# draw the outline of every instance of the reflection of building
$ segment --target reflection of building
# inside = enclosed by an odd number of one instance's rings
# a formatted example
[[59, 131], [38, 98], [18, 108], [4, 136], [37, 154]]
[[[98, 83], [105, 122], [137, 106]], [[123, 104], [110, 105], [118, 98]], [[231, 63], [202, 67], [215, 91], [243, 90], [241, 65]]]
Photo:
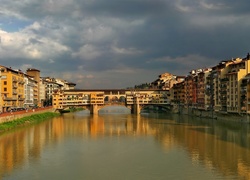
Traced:
[[[241, 179], [249, 179], [250, 161], [249, 150], [250, 140], [249, 132], [245, 129], [239, 126], [240, 132], [236, 129], [225, 128], [224, 125], [213, 128], [209, 128], [202, 126], [195, 126], [195, 124], [184, 125], [178, 122], [178, 125], [171, 120], [153, 118], [153, 120], [147, 117], [139, 116], [136, 117], [131, 115], [121, 116], [94, 116], [79, 116], [72, 114], [67, 115], [54, 118], [53, 121], [48, 121], [35, 126], [17, 131], [14, 133], [8, 133], [0, 136], [0, 177], [4, 177], [7, 173], [11, 174], [11, 171], [17, 167], [25, 166], [28, 161], [34, 158], [38, 160], [42, 157], [43, 149], [47, 148], [56, 147], [59, 142], [69, 140], [71, 143], [77, 141], [81, 142], [86, 139], [97, 138], [116, 136], [123, 136], [128, 141], [127, 137], [143, 139], [142, 144], [146, 138], [149, 138], [150, 142], [162, 146], [167, 153], [170, 150], [185, 151], [185, 161], [188, 154], [189, 160], [206, 168], [207, 171], [214, 170], [218, 173], [222, 174], [221, 177], [232, 175]], [[60, 143], [58, 147], [62, 147], [64, 143]], [[83, 146], [87, 145], [88, 145], [86, 140]]]
[[104, 121], [102, 117], [98, 116], [93, 116], [93, 117], [89, 122], [89, 132], [92, 137], [103, 135], [105, 131]]
[[237, 167], [239, 176], [242, 177], [244, 178], [242, 179], [250, 179], [250, 169], [249, 164], [244, 163], [243, 161], [239, 161], [238, 163], [237, 161]]
[[157, 131], [155, 135], [157, 140], [165, 147], [167, 152], [171, 148], [175, 148], [180, 149], [179, 147], [187, 151], [191, 161], [195, 164], [199, 164], [203, 165], [208, 170], [212, 170], [216, 169], [216, 171], [227, 177], [231, 175], [234, 175], [240, 179], [249, 179], [250, 175], [249, 171], [250, 169], [250, 159], [249, 152], [250, 138], [249, 133], [246, 129], [242, 130], [242, 126], [238, 125], [241, 132], [240, 134], [238, 130], [227, 128], [223, 122], [223, 126], [217, 126], [211, 129], [204, 126], [198, 126], [192, 125], [192, 127], [182, 126], [176, 125], [176, 124], [164, 126], [166, 128], [163, 128], [161, 123], [157, 123], [155, 122], [148, 126], [153, 130]]

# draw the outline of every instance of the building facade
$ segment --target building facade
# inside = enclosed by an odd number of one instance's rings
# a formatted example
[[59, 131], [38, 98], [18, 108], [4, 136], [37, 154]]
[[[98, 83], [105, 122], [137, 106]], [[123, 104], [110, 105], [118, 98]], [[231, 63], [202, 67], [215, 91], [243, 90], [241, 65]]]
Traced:
[[[244, 113], [249, 112], [250, 97], [249, 99], [250, 93], [247, 91], [249, 87], [250, 62], [249, 58], [237, 58], [230, 60], [222, 61], [217, 65], [211, 68], [191, 71], [186, 77], [184, 81], [184, 86], [185, 98], [184, 102], [187, 107], [191, 107], [196, 109], [207, 110], [211, 110], [216, 112], [227, 113]], [[178, 92], [181, 88], [180, 84], [173, 87], [174, 97], [171, 102], [180, 101], [180, 95], [179, 97]]]
[[[0, 65], [0, 104], [0, 112], [4, 112], [19, 108], [28, 108], [38, 106], [40, 107], [45, 105], [46, 97], [51, 99], [51, 103], [46, 105], [52, 105], [52, 97], [53, 91], [62, 87], [63, 86], [59, 84], [54, 82], [53, 83], [45, 81], [40, 77], [40, 70], [32, 68], [27, 69], [26, 74], [20, 70], [16, 70], [11, 68], [12, 67], [7, 67]], [[74, 89], [76, 84], [67, 82], [68, 81], [63, 81], [65, 85], [65, 89]]]
[[6, 67], [4, 66], [0, 66], [1, 72], [1, 96], [0, 100], [1, 105], [1, 109], [0, 111], [3, 112], [10, 110], [12, 108], [22, 107], [24, 103], [25, 96], [24, 91], [24, 74], [22, 71], [18, 70], [14, 70], [11, 68]]

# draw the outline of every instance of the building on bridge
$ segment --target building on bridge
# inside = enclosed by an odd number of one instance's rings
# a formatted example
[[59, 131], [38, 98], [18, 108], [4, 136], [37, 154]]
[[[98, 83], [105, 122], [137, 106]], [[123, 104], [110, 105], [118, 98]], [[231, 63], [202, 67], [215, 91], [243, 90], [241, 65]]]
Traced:
[[132, 113], [140, 113], [141, 109], [147, 105], [155, 105], [160, 106], [160, 105], [164, 106], [165, 105], [169, 106], [170, 102], [168, 96], [168, 92], [161, 90], [134, 90], [116, 89], [94, 90], [73, 89], [71, 90], [58, 90], [53, 93], [53, 107], [57, 110], [61, 110], [66, 109], [70, 107], [81, 107], [89, 110], [93, 114], [97, 114], [100, 109], [108, 106], [112, 106], [117, 105], [124, 106], [130, 109]]

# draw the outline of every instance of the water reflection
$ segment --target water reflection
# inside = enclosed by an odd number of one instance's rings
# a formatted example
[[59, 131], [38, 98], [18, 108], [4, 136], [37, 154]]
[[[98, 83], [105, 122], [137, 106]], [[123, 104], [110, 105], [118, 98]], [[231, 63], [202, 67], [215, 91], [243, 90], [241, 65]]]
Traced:
[[190, 117], [170, 116], [163, 114], [145, 114], [140, 116], [130, 115], [106, 115], [92, 116], [82, 112], [72, 114], [66, 114], [33, 126], [20, 128], [13, 131], [5, 133], [0, 136], [0, 179], [11, 173], [14, 169], [18, 169], [28, 164], [31, 159], [39, 161], [44, 150], [51, 146], [55, 146], [61, 142], [68, 138], [73, 138], [98, 139], [104, 137], [122, 137], [126, 136], [137, 137], [153, 137], [155, 141], [162, 148], [165, 153], [178, 149], [187, 153], [193, 166], [201, 166], [207, 169], [207, 171], [213, 171], [227, 178], [232, 177], [242, 179], [250, 179], [250, 137], [249, 126], [245, 124], [234, 124], [208, 120], [206, 119], [195, 119]]
[[109, 105], [111, 106], [107, 106], [101, 109], [100, 109], [98, 113], [101, 114], [131, 114], [131, 110], [128, 108], [124, 106], [114, 105]]
[[186, 149], [192, 160], [194, 164], [202, 164], [208, 169], [214, 169], [218, 171], [224, 175], [224, 176], [237, 175], [244, 179], [250, 179], [250, 150], [249, 146], [250, 142], [250, 138], [249, 125], [232, 122], [215, 121], [203, 119], [188, 117], [183, 116], [181, 119], [176, 118], [178, 123], [176, 123], [173, 125], [162, 126], [162, 123], [167, 123], [164, 119], [162, 120], [158, 119], [157, 121], [153, 123], [151, 127], [158, 130], [155, 135], [159, 142], [164, 142], [164, 147], [168, 150], [173, 146], [179, 146]]

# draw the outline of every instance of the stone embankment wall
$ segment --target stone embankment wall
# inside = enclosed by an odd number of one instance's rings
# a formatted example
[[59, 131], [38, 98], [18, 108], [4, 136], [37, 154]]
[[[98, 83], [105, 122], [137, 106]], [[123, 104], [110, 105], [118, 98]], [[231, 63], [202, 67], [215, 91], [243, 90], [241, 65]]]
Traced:
[[47, 112], [55, 112], [55, 110], [51, 107], [47, 107], [43, 108], [40, 108], [27, 110], [14, 112], [8, 112], [0, 114], [0, 123], [2, 123], [15, 120], [21, 118], [28, 116], [34, 115], [35, 114], [39, 114]]
[[216, 119], [221, 120], [229, 121], [242, 122], [250, 123], [250, 116], [245, 114], [243, 114], [227, 113], [227, 114], [219, 112], [211, 111], [207, 111], [198, 109], [182, 107], [173, 107], [172, 112], [174, 113], [178, 113], [178, 114], [194, 116], [204, 118]]

